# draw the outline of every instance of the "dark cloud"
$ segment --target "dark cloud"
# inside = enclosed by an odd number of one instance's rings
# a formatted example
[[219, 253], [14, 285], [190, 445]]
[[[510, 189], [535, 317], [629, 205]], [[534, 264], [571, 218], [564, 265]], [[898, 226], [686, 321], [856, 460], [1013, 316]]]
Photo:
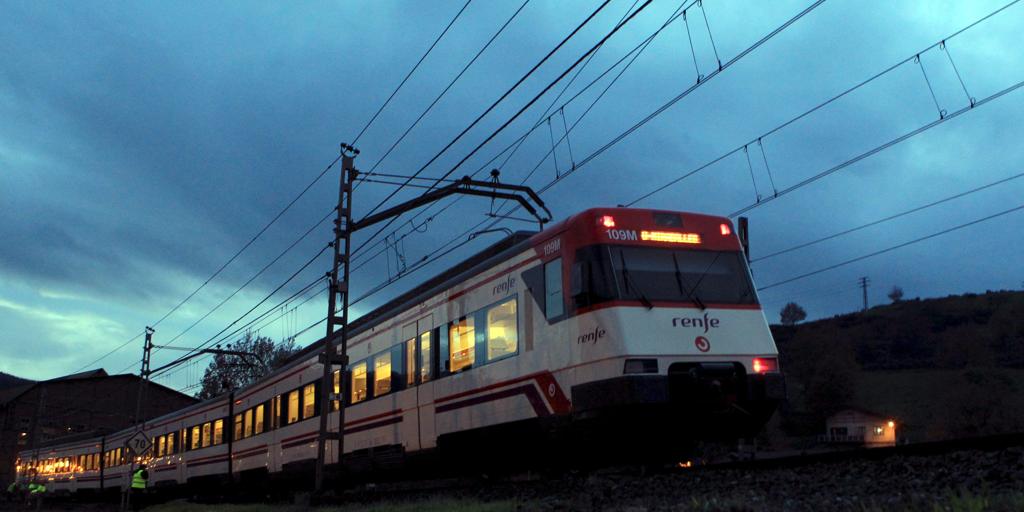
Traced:
[[[27, 337], [62, 346], [67, 335], [39, 327], [39, 311], [105, 324], [52, 372], [69, 371], [121, 343], [139, 327], [160, 317], [232, 255], [334, 158], [338, 142], [351, 140], [463, 2], [416, 5], [376, 2], [356, 5], [198, 4], [144, 4], [8, 3], [0, 26], [0, 186], [0, 279], [6, 285], [0, 317], [13, 328], [0, 344], [21, 350]], [[595, 205], [622, 204], [712, 159], [995, 9], [995, 1], [937, 6], [926, 2], [861, 9], [829, 1], [552, 189], [546, 197], [558, 218]], [[1020, 91], [751, 212], [755, 255], [789, 246], [1014, 174], [1022, 152]], [[1020, 285], [1020, 274], [1002, 264], [1023, 248], [998, 227], [1021, 222], [1010, 217], [768, 291], [763, 294], [770, 318], [786, 299], [807, 302], [811, 315], [828, 315], [857, 307], [856, 277], [871, 275], [875, 301], [894, 283], [915, 297]], [[762, 141], [777, 189], [788, 186], [935, 118], [938, 114], [917, 67], [908, 66]], [[416, 171], [595, 8], [581, 2], [532, 3], [378, 170], [406, 174]], [[568, 137], [577, 162], [695, 81], [696, 73], [682, 24], [667, 28]], [[519, 4], [474, 2], [360, 142], [359, 167], [368, 169]], [[754, 274], [763, 285], [991, 213], [1020, 199], [1021, 183], [1011, 183], [972, 198], [756, 265]], [[159, 328], [169, 340], [229, 294], [331, 209], [337, 193], [335, 170], [196, 298]], [[705, 75], [716, 67], [714, 50], [726, 61], [804, 7], [803, 3], [704, 2], [716, 47], [701, 24], [691, 24], [698, 66]], [[1010, 44], [1021, 27], [1018, 7], [949, 43], [970, 95], [982, 98], [1011, 83], [1022, 63]], [[729, 213], [756, 200], [745, 157], [739, 153], [640, 203], [646, 207]], [[485, 120], [423, 173], [439, 177], [615, 23], [633, 2], [616, 2]], [[197, 344], [215, 334], [317, 252], [331, 235], [325, 224], [233, 300], [178, 341]], [[426, 231], [407, 237], [403, 250], [408, 263], [426, 256], [483, 217], [487, 201], [469, 199], [434, 217]], [[676, 5], [655, 4], [601, 49], [569, 92], [570, 96], [664, 21]], [[542, 186], [555, 176], [546, 124], [531, 135], [502, 171], [502, 180]], [[941, 107], [953, 112], [967, 100], [943, 53], [931, 52], [922, 57]], [[539, 119], [551, 93], [453, 175], [491, 169], [489, 160]], [[489, 243], [485, 236], [358, 306], [363, 311]], [[322, 300], [265, 327], [284, 337], [323, 316]], [[370, 289], [396, 270], [393, 250], [357, 274], [356, 290]], [[357, 192], [356, 211], [365, 212], [389, 191], [383, 186], [364, 186]], [[611, 77], [564, 108], [568, 123], [576, 120]], [[760, 194], [772, 193], [759, 148], [751, 153]], [[284, 290], [295, 290], [325, 270], [324, 258]], [[571, 160], [567, 145], [557, 147], [560, 173]], [[126, 365], [137, 357], [117, 355], [112, 366]]]

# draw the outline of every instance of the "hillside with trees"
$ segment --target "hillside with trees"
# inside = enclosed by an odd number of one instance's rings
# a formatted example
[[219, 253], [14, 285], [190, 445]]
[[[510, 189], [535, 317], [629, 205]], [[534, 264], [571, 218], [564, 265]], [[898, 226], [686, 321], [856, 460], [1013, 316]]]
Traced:
[[923, 300], [902, 300], [902, 289], [889, 294], [893, 304], [801, 324], [772, 325], [783, 369], [787, 375], [788, 399], [772, 424], [773, 436], [783, 434], [790, 439], [808, 439], [823, 432], [824, 419], [842, 408], [857, 407], [897, 418], [901, 425], [901, 436], [911, 442], [1024, 430], [1024, 292], [1002, 291]]

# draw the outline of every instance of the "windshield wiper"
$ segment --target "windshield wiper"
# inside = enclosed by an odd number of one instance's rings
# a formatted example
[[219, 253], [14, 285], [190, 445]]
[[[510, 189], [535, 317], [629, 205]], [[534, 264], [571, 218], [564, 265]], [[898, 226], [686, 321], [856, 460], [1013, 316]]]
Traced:
[[677, 284], [682, 292], [686, 294], [691, 301], [697, 304], [701, 311], [706, 310], [706, 306], [696, 293], [696, 286], [691, 290], [685, 285], [685, 281], [682, 276], [677, 258], [677, 254], [673, 251], [672, 256], [675, 269], [675, 273]]
[[623, 280], [627, 286], [636, 292], [640, 301], [648, 310], [653, 309], [653, 304], [647, 298], [640, 288], [631, 280], [624, 256], [624, 252], [620, 251], [620, 259], [622, 267]]

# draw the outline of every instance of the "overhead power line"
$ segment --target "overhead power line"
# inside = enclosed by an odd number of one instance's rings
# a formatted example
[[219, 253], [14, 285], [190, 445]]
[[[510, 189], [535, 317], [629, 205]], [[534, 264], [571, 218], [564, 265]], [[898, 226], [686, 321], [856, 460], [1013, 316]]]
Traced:
[[[705, 77], [696, 84], [685, 90], [682, 94], [671, 100], [667, 105], [670, 106], [684, 97], [701, 85], [721, 72], [730, 67], [741, 59], [807, 14], [825, 1], [819, 0], [788, 20], [777, 28], [766, 35], [749, 47], [741, 52], [735, 57], [728, 62], [722, 65], [721, 69], [714, 72]], [[485, 225], [485, 223], [487, 228], [492, 228], [498, 224], [511, 213], [518, 209], [518, 205], [513, 205], [508, 211], [498, 214], [492, 219], [485, 219], [457, 237], [450, 240], [441, 247], [445, 247], [456, 242], [463, 236]], [[633, 55], [633, 61], [635, 58], [634, 51], [641, 51], [657, 34], [657, 30], [653, 35], [646, 39], [632, 51], [626, 54], [628, 56]], [[541, 189], [540, 193], [545, 191], [571, 173], [572, 172], [561, 175]], [[578, 169], [594, 158], [597, 154], [593, 154], [575, 167], [574, 171]], [[384, 282], [372, 291], [374, 293], [378, 292], [385, 287], [393, 283], [391, 282]], [[659, 31], [679, 17], [678, 13], [672, 16], [659, 30]], [[659, 114], [668, 107], [664, 106], [646, 119], [649, 120], [654, 115]], [[609, 146], [606, 146], [598, 151], [600, 152], [604, 150]], [[639, 126], [635, 126], [630, 130], [634, 130]], [[624, 58], [618, 62], [623, 62]], [[571, 132], [572, 128], [567, 131]], [[577, 125], [578, 121], [573, 126]]]
[[491, 37], [477, 53], [466, 63], [462, 69], [434, 99], [420, 114], [417, 118], [392, 144], [388, 149], [367, 172], [372, 175], [377, 168], [419, 123], [447, 93], [455, 84], [507, 27], [519, 14], [526, 6], [530, 0], [525, 0], [520, 6]]
[[768, 259], [845, 235], [917, 212], [948, 202], [955, 199], [961, 198], [980, 191], [1024, 177], [1024, 173], [1021, 173], [966, 191], [920, 206], [867, 223], [820, 238], [768, 254], [759, 258], [753, 258], [750, 262], [751, 264]]
[[[444, 154], [523, 83], [552, 56], [573, 37], [601, 11], [606, 7], [610, 0], [604, 0], [592, 13], [577, 26], [525, 74], [482, 113], [478, 116], [454, 138], [415, 172], [412, 176], [418, 176]], [[354, 249], [354, 253], [360, 250], [399, 218], [396, 216], [388, 221], [365, 241]], [[401, 187], [392, 191], [383, 199], [376, 204], [365, 216], [369, 216], [374, 213], [401, 190]], [[453, 170], [441, 177], [447, 177]]]
[[[334, 212], [333, 208], [327, 215], [322, 218], [308, 229], [283, 251], [255, 273], [245, 282], [203, 315], [182, 331], [168, 340], [166, 344], [171, 344], [187, 333], [207, 318], [259, 277], [325, 222]], [[153, 353], [160, 352], [159, 347]]]
[[817, 181], [834, 173], [842, 170], [864, 159], [874, 155], [926, 131], [1012, 92], [1024, 86], [1024, 81], [1020, 81], [980, 100], [973, 104], [956, 111], [895, 138], [889, 141], [857, 155], [841, 163], [803, 180], [791, 186], [778, 191], [775, 195], [767, 197], [760, 201], [749, 205], [729, 214], [729, 217], [735, 217]]
[[[596, 55], [596, 51], [577, 69], [577, 73], [569, 80], [537, 122], [476, 170], [470, 176], [475, 177], [492, 166], [498, 159], [507, 154], [505, 159], [498, 167], [503, 168], [511, 157], [534, 131], [543, 125], [550, 113], [562, 111], [621, 64], [647, 45], [668, 24], [665, 24], [593, 79], [557, 108], [552, 108]], [[402, 225], [395, 229], [383, 239], [378, 239], [371, 244], [373, 238], [369, 239], [357, 250], [353, 252], [353, 262], [361, 258], [370, 247], [378, 245], [386, 246], [369, 257], [372, 259], [387, 251], [387, 242], [389, 238], [403, 239], [412, 233], [425, 231], [427, 225], [433, 218], [457, 204], [464, 196], [457, 196], [448, 201], [435, 213], [428, 215], [436, 204], [432, 204], [413, 213], [411, 220], [402, 223], [410, 225], [410, 231], [398, 237]], [[626, 10], [616, 25], [622, 23], [639, 1], [634, 0], [633, 4]], [[428, 219], [417, 224], [414, 220], [426, 215]], [[667, 23], [675, 21], [679, 15], [677, 10]], [[695, 4], [697, 0], [692, 0], [690, 6]]]
[[466, 9], [473, 0], [467, 0], [466, 2], [445, 28], [438, 36], [409, 72], [366, 124], [354, 138], [351, 144], [354, 146], [369, 127], [377, 118], [380, 114], [414, 73]]
[[961, 229], [1012, 213], [1024, 209], [1024, 204], [1004, 211], [936, 232], [929, 235], [914, 239], [906, 242], [853, 258], [809, 272], [792, 277], [758, 288], [758, 292], [795, 281], [837, 268], [872, 257], [879, 255], [952, 232]]
[[[663, 184], [625, 204], [632, 206], [710, 167], [756, 143], [829, 105], [884, 76], [905, 64], [913, 62], [915, 58], [932, 49], [942, 46], [966, 31], [982, 23], [1012, 6], [1021, 0], [1015, 0], [980, 18], [947, 36], [940, 41], [926, 47], [889, 66], [883, 70], [858, 83], [786, 121], [718, 156]], [[631, 130], [650, 120], [646, 118]], [[616, 138], [613, 143], [621, 139]]]

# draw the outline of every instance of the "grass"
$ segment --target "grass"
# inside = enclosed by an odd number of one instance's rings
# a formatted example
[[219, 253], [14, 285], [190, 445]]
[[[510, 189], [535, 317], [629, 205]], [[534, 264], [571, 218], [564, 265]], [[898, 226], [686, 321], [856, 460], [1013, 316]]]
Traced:
[[[483, 502], [474, 500], [433, 498], [425, 500], [408, 502], [381, 502], [314, 508], [316, 512], [444, 512], [452, 511], [465, 512], [498, 512], [515, 511], [517, 506], [511, 501]], [[294, 512], [309, 510], [308, 508], [288, 505], [260, 504], [234, 505], [210, 505], [177, 501], [146, 508], [146, 512]]]
[[[872, 501], [836, 504], [829, 497], [821, 496], [823, 509], [854, 512], [950, 512], [1015, 511], [1024, 510], [1024, 492], [1017, 491], [1002, 493], [955, 491], [948, 490], [937, 492], [931, 497], [907, 497], [896, 502], [878, 502]], [[404, 502], [383, 502], [314, 508], [315, 512], [498, 512], [534, 509], [530, 503], [517, 503], [513, 501], [482, 502], [477, 500], [441, 498], [430, 498], [424, 500]], [[693, 497], [678, 503], [663, 502], [659, 505], [671, 510], [722, 512], [777, 510], [779, 504], [757, 503], [728, 497], [706, 498]], [[297, 512], [311, 509], [288, 505], [253, 504], [249, 505], [212, 505], [189, 503], [180, 501], [146, 508], [148, 512]], [[622, 504], [606, 503], [607, 510], [613, 511], [630, 509]], [[575, 510], [570, 500], [555, 504], [557, 509]]]

